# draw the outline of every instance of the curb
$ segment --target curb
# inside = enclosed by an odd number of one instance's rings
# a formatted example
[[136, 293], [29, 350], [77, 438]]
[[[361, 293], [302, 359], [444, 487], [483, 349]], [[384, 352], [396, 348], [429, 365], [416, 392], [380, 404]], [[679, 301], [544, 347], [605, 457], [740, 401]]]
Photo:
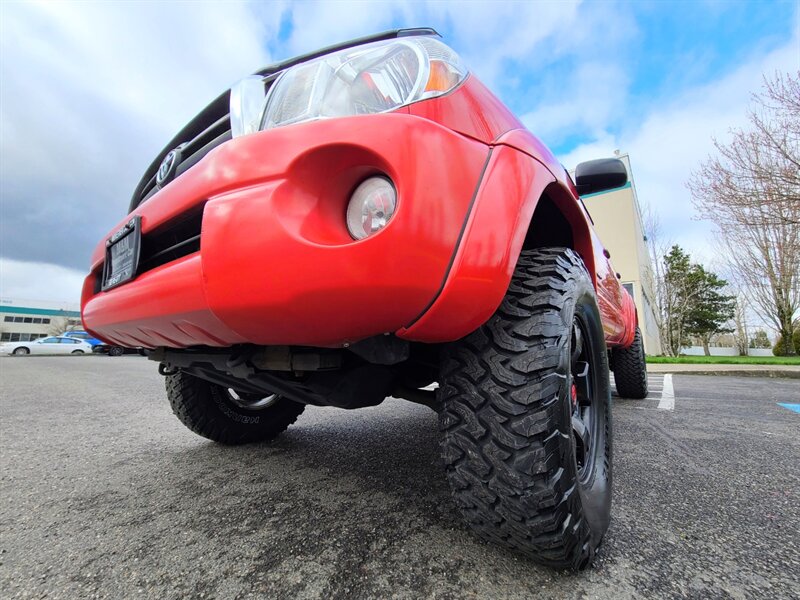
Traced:
[[648, 370], [648, 374], [654, 375], [659, 374], [700, 375], [707, 376], [755, 377], [766, 378], [777, 378], [800, 379], [800, 371], [774, 369], [752, 370], [684, 370], [676, 369], [674, 370], [662, 370], [656, 371]]

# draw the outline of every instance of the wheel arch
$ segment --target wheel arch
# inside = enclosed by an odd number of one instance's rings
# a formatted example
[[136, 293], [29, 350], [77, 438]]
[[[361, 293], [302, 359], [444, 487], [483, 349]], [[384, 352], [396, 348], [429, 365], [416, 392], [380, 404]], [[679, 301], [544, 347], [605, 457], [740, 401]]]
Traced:
[[548, 247], [564, 247], [572, 249], [579, 254], [594, 284], [596, 284], [594, 258], [590, 226], [582, 210], [569, 191], [565, 189], [560, 182], [554, 181], [545, 188], [536, 202], [536, 207], [530, 219], [522, 246], [516, 254], [515, 263], [523, 250], [529, 250]]
[[521, 253], [525, 249], [558, 246], [570, 248], [580, 255], [592, 281], [596, 285], [591, 228], [585, 213], [566, 185], [566, 171], [554, 176], [553, 167], [514, 146], [499, 144], [493, 148], [480, 183], [462, 236], [440, 290], [423, 313], [396, 334], [411, 341], [432, 342], [446, 342], [461, 338], [476, 329], [490, 318], [502, 301]]

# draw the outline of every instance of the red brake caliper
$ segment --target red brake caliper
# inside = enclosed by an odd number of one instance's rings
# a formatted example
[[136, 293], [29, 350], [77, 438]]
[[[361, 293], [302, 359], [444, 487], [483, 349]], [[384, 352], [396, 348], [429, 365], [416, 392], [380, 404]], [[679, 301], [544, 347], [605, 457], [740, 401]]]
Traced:
[[571, 387], [571, 396], [573, 408], [577, 406], [577, 388], [575, 384], [573, 383]]

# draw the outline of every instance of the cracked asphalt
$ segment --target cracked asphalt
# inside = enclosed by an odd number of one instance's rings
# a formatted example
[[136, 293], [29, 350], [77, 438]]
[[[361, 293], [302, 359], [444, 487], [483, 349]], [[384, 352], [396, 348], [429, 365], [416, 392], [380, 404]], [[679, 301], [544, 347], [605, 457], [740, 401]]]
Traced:
[[233, 448], [218, 446], [188, 432], [171, 413], [155, 364], [139, 357], [0, 358], [0, 594], [4, 598], [202, 598], [800, 598], [800, 416], [776, 404], [800, 401], [800, 381], [674, 375], [675, 411], [657, 409], [663, 376], [653, 376], [653, 396], [645, 401], [616, 400], [613, 522], [593, 569], [580, 573], [556, 573], [475, 538], [464, 526], [450, 497], [438, 456], [436, 416], [427, 408], [391, 399], [379, 407], [353, 411], [311, 408], [275, 443]]

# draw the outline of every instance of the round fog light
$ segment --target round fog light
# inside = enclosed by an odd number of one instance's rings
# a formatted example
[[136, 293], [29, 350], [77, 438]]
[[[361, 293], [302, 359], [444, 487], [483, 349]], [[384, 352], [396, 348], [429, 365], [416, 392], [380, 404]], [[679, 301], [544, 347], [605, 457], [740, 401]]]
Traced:
[[391, 218], [395, 210], [397, 199], [396, 191], [390, 180], [384, 177], [376, 176], [366, 180], [357, 187], [350, 200], [347, 211], [347, 228], [352, 237], [357, 240], [363, 239], [383, 229]]

